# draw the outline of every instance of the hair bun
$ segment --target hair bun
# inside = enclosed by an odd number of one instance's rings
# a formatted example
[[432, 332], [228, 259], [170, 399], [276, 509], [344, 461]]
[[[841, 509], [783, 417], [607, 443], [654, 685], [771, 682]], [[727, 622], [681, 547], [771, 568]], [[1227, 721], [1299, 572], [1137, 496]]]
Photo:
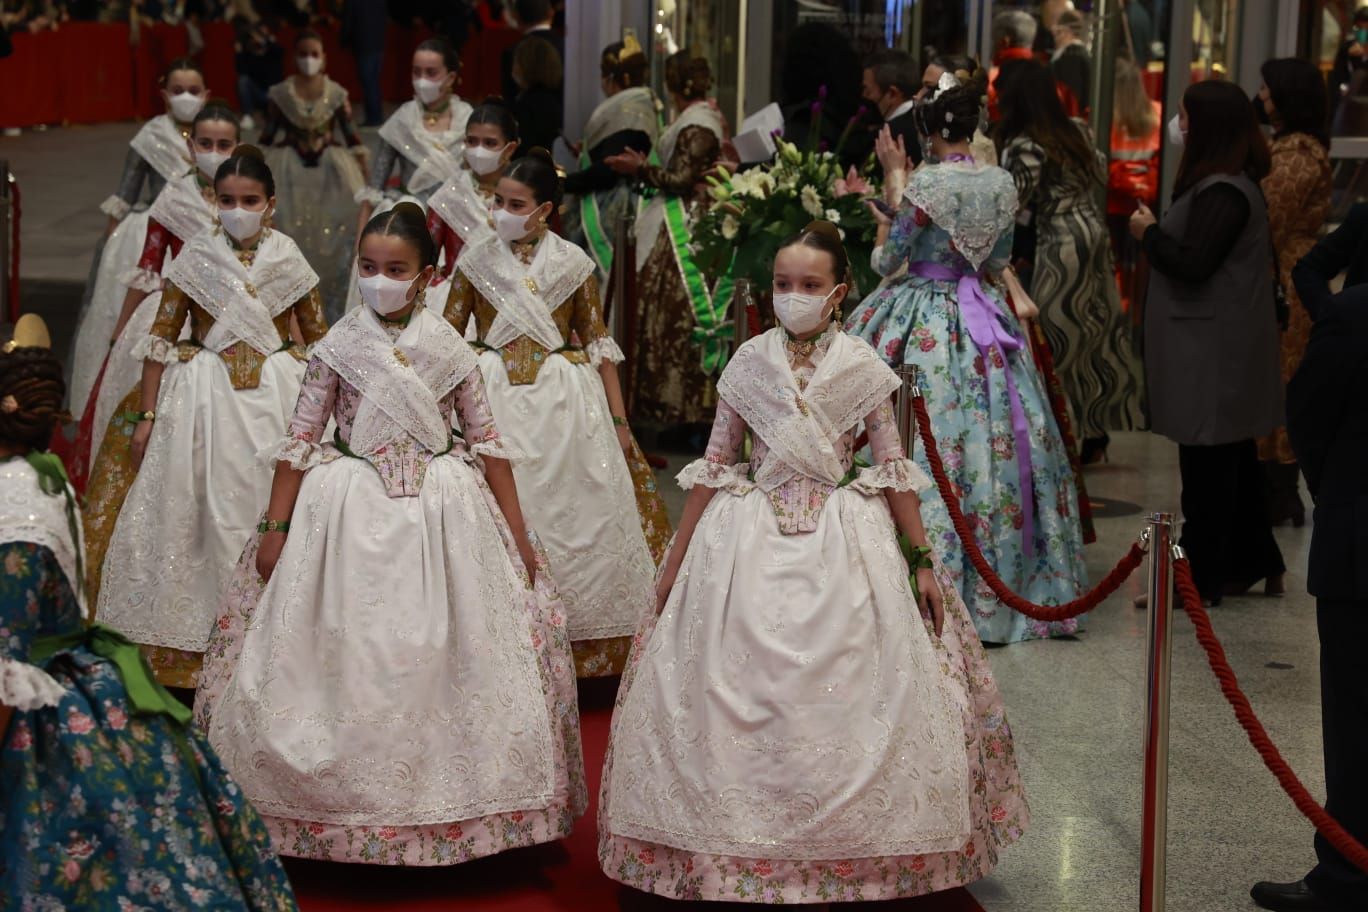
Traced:
[[555, 168], [554, 157], [546, 148], [539, 146], [534, 146], [527, 150], [525, 157], [538, 159]]
[[840, 230], [835, 224], [827, 220], [822, 219], [818, 219], [809, 222], [803, 229], [803, 233], [820, 234], [838, 242], [842, 241]]
[[234, 150], [231, 157], [236, 158], [248, 158], [255, 159], [264, 163], [265, 157], [261, 149], [254, 145], [246, 143], [240, 143]]

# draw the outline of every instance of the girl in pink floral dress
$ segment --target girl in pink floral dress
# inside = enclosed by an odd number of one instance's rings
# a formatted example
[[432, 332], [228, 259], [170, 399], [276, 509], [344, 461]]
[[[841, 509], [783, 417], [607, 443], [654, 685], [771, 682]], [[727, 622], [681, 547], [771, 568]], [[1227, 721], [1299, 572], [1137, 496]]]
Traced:
[[[866, 342], [840, 331], [839, 306], [848, 291], [848, 262], [835, 227], [818, 221], [782, 247], [775, 261], [775, 310], [783, 325], [742, 345], [719, 380], [720, 401], [707, 454], [678, 476], [691, 495], [658, 581], [659, 614], [639, 634], [619, 695], [604, 775], [600, 825], [600, 864], [609, 877], [636, 888], [674, 898], [787, 904], [899, 898], [965, 885], [989, 874], [1001, 849], [1022, 835], [1028, 815], [1003, 704], [970, 617], [942, 565], [927, 549], [917, 496], [930, 482], [899, 445], [891, 398], [899, 380]], [[869, 434], [874, 466], [854, 467], [854, 440], [861, 422]], [[900, 531], [914, 547], [913, 575], [898, 545]], [[750, 434], [750, 463], [739, 462]]]

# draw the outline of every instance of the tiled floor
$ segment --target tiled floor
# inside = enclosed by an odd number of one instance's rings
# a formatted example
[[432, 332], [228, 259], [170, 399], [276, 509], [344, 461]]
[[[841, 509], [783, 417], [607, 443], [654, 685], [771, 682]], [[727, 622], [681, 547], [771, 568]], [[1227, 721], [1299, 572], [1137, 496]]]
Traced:
[[[993, 663], [1005, 694], [1033, 807], [1034, 825], [1021, 844], [1008, 852], [998, 872], [972, 891], [991, 912], [1110, 912], [1137, 908], [1141, 747], [1145, 651], [1145, 615], [1130, 605], [1144, 578], [1139, 573], [1121, 593], [1097, 611], [1077, 641], [1033, 642], [994, 650]], [[1248, 744], [1218, 690], [1184, 617], [1175, 626], [1168, 901], [1171, 912], [1221, 912], [1252, 909], [1247, 887], [1258, 878], [1299, 878], [1312, 863], [1311, 829], [1285, 798]], [[1214, 622], [1245, 688], [1283, 753], [1317, 795], [1322, 793], [1314, 605], [1302, 591], [1309, 529], [1278, 531], [1291, 572], [1288, 597], [1230, 599], [1213, 612]], [[25, 191], [23, 267], [25, 277], [82, 282], [103, 220], [96, 207], [113, 190], [133, 124], [59, 130], [0, 139], [0, 158], [10, 158]], [[1117, 435], [1109, 464], [1088, 471], [1091, 494], [1156, 509], [1177, 509], [1176, 449], [1165, 441], [1142, 434]], [[1140, 514], [1098, 521], [1100, 541], [1087, 549], [1090, 573], [1099, 579], [1126, 549], [1144, 522]], [[662, 483], [676, 518], [683, 499], [662, 472]]]

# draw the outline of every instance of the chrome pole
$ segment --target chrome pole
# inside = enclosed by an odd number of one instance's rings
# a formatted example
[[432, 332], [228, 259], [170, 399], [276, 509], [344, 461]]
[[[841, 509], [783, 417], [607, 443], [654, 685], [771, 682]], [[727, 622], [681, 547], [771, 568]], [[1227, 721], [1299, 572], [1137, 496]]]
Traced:
[[733, 354], [747, 339], [750, 326], [749, 319], [749, 310], [753, 302], [752, 288], [750, 280], [742, 278], [735, 282], [731, 304], [732, 309], [731, 320], [733, 328]]
[[1172, 541], [1174, 514], [1155, 512], [1148, 519], [1149, 559], [1148, 590], [1148, 659], [1143, 794], [1142, 850], [1139, 909], [1143, 912], [1161, 912], [1165, 909], [1169, 731], [1173, 602], [1173, 559], [1176, 549]]
[[0, 160], [0, 321], [12, 321], [10, 294], [10, 252], [11, 210], [12, 200], [10, 186], [10, 174], [7, 160]]
[[903, 363], [894, 370], [902, 382], [896, 405], [896, 415], [898, 431], [905, 453], [910, 455], [914, 451], [915, 441], [915, 423], [914, 400], [922, 396], [918, 384], [918, 369], [915, 365]]

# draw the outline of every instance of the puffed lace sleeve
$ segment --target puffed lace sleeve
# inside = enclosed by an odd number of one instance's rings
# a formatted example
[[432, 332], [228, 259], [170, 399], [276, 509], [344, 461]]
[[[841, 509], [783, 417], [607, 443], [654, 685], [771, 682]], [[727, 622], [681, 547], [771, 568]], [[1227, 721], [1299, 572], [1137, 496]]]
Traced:
[[300, 471], [311, 469], [325, 461], [325, 453], [321, 443], [327, 423], [335, 408], [341, 379], [333, 369], [316, 356], [307, 363], [294, 411], [285, 436], [276, 447], [263, 455], [271, 462], [286, 462]]
[[626, 357], [606, 328], [602, 315], [601, 298], [596, 276], [590, 275], [576, 292], [571, 319], [571, 326], [589, 358], [591, 365], [597, 368], [606, 360], [614, 364], [622, 363]]
[[704, 457], [689, 464], [680, 472], [676, 479], [681, 488], [688, 490], [696, 486], [733, 489], [737, 486], [751, 486], [748, 480], [749, 464], [739, 461], [746, 428], [745, 422], [732, 406], [724, 400], [720, 400], [717, 405], [714, 422]]
[[899, 437], [893, 403], [891, 398], [882, 403], [864, 419], [874, 464], [870, 467], [860, 469], [851, 485], [853, 489], [866, 494], [879, 494], [886, 490], [921, 492], [931, 487], [931, 480], [913, 460], [907, 457]]
[[481, 371], [477, 366], [453, 390], [453, 406], [464, 438], [471, 452], [477, 456], [493, 457], [513, 462], [521, 461], [526, 455], [504, 441], [497, 429]]

